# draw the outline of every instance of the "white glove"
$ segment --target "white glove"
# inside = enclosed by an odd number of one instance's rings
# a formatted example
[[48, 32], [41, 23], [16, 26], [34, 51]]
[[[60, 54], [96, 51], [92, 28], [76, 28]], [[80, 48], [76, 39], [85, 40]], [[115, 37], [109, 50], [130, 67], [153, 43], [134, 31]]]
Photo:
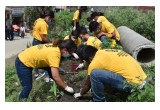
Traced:
[[67, 86], [65, 89], [66, 91], [70, 93], [74, 93], [74, 91], [72, 87]]
[[78, 69], [80, 69], [84, 67], [84, 64], [82, 63], [80, 64], [79, 64], [77, 68], [76, 67], [76, 71]]
[[78, 99], [78, 98], [82, 96], [80, 93], [75, 93], [74, 96], [74, 98]]
[[79, 59], [79, 57], [76, 53], [72, 53], [72, 55], [73, 55], [75, 59]]
[[73, 30], [76, 30], [76, 27], [74, 25]]

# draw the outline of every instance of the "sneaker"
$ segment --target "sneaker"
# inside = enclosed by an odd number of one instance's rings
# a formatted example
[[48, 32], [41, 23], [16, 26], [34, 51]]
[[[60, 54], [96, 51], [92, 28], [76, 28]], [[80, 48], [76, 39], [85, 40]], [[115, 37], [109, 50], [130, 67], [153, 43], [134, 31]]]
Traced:
[[38, 76], [35, 77], [36, 81], [37, 80], [44, 76], [45, 74], [46, 73], [41, 74], [40, 72], [38, 75]]
[[54, 80], [48, 77], [47, 77], [44, 79], [46, 83], [53, 82]]
[[54, 81], [51, 77], [50, 80], [50, 82], [53, 82]]
[[44, 79], [47, 84], [50, 80], [49, 77], [47, 77]]

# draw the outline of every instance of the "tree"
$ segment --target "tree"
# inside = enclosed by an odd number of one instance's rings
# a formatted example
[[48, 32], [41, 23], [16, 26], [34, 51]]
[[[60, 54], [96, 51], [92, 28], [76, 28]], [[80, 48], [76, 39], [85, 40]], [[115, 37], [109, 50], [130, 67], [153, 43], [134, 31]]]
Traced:
[[43, 13], [47, 10], [52, 10], [54, 9], [50, 6], [28, 6], [24, 8], [24, 11], [25, 15], [29, 20], [29, 27], [32, 27], [35, 20], [39, 18], [42, 14], [45, 14]]

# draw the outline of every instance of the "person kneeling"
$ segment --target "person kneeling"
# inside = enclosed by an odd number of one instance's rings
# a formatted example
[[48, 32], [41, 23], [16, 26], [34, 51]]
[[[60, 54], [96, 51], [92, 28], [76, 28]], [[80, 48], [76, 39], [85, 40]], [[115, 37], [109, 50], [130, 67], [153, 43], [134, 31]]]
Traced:
[[[145, 80], [147, 77], [147, 75], [146, 75], [137, 61], [127, 53], [121, 50], [113, 49], [108, 49], [98, 50], [94, 47], [90, 46], [85, 46], [81, 52], [81, 53], [83, 60], [84, 60], [89, 63], [88, 71], [88, 75], [87, 79], [84, 84], [83, 87], [79, 93], [75, 93], [73, 97], [78, 98], [82, 96], [90, 90], [90, 88], [92, 89], [93, 99], [93, 101], [97, 102], [101, 102], [106, 101], [105, 95], [104, 92], [105, 86], [109, 86], [122, 91], [130, 92], [132, 88], [135, 84], [136, 85], [140, 88], [142, 88], [145, 84]], [[132, 85], [127, 87], [126, 84]]]

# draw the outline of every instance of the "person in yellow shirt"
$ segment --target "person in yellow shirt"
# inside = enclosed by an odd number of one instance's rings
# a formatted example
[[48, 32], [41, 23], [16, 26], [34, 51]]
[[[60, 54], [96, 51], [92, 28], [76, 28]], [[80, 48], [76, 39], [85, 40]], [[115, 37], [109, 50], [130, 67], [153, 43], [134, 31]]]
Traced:
[[71, 32], [71, 34], [65, 37], [64, 40], [69, 39], [73, 40], [74, 42], [77, 46], [77, 47], [81, 45], [81, 39], [79, 38], [79, 34], [78, 30], [75, 30]]
[[[86, 42], [83, 44], [88, 45], [89, 45], [94, 47], [98, 49], [102, 49], [102, 42], [96, 37], [90, 36], [86, 28], [85, 27], [81, 27], [80, 30], [80, 36], [82, 39], [83, 40]], [[82, 59], [80, 54], [79, 54], [81, 51], [81, 46], [82, 48], [85, 46], [81, 45], [77, 50], [77, 53], [80, 55], [78, 55], [81, 60], [81, 63], [77, 66], [76, 70], [80, 69], [84, 67], [84, 63]]]
[[91, 17], [92, 21], [96, 21], [100, 23], [100, 22], [109, 21], [105, 18], [107, 17], [104, 17], [104, 13], [100, 12], [93, 12], [90, 16], [90, 19]]
[[[50, 42], [47, 37], [48, 33], [48, 29], [49, 27], [47, 23], [49, 23], [51, 20], [52, 19], [54, 18], [54, 12], [50, 10], [48, 10], [44, 12], [45, 13], [41, 15], [41, 18], [38, 18], [34, 23], [32, 34], [34, 38], [32, 43], [33, 47], [35, 45], [41, 44], [48, 43]], [[46, 82], [49, 82], [49, 77], [47, 72], [45, 71], [44, 70], [44, 74], [40, 74], [38, 69], [35, 68], [34, 70], [35, 74], [35, 79], [37, 80], [43, 76], [45, 73], [46, 79], [45, 77]]]
[[[105, 95], [104, 94], [104, 90], [105, 86], [109, 86], [113, 88], [127, 92], [130, 92], [132, 88], [136, 85], [140, 89], [142, 89], [146, 82], [145, 80], [147, 77], [146, 73], [143, 71], [139, 63], [132, 57], [127, 53], [121, 50], [114, 49], [110, 49], [98, 50], [94, 47], [90, 46], [86, 46], [81, 50], [83, 50], [81, 54], [82, 54], [84, 60], [89, 63], [88, 72], [88, 76], [86, 81], [85, 82], [83, 87], [79, 93], [75, 93], [73, 97], [78, 98], [85, 94], [91, 87], [93, 94], [93, 101], [98, 102], [106, 101]], [[129, 85], [131, 86], [126, 86], [126, 84]]]
[[33, 68], [37, 68], [46, 70], [51, 78], [54, 79], [57, 84], [65, 90], [70, 93], [72, 93], [74, 92], [73, 88], [69, 87], [63, 80], [60, 76], [59, 73], [59, 67], [61, 56], [64, 57], [69, 57], [77, 48], [73, 41], [68, 39], [69, 40], [64, 40], [64, 41], [60, 39], [56, 39], [53, 43], [54, 44], [41, 44], [25, 49], [23, 52], [19, 53], [18, 57], [16, 58], [15, 65], [17, 74], [20, 82], [22, 86], [22, 90], [20, 94], [19, 99], [21, 101], [23, 101], [27, 99], [30, 92], [32, 88], [32, 70]]
[[91, 21], [89, 25], [89, 30], [94, 33], [94, 35], [102, 41], [106, 40], [106, 38], [116, 39], [114, 40], [119, 41], [120, 41], [120, 34], [119, 33], [113, 24], [112, 24], [107, 20], [108, 21], [104, 21], [104, 17], [102, 16], [103, 19], [102, 19], [98, 21], [102, 21], [104, 22]]
[[81, 18], [82, 13], [87, 11], [87, 6], [80, 6], [80, 8], [74, 12], [74, 15], [72, 21], [73, 19], [72, 23], [73, 27], [73, 30], [75, 30], [79, 28], [80, 27], [79, 22]]
[[45, 11], [44, 14], [41, 15], [41, 18], [38, 18], [34, 23], [33, 29], [32, 33], [34, 38], [32, 44], [33, 46], [39, 44], [49, 43], [50, 42], [47, 37], [48, 33], [48, 28], [49, 28], [47, 23], [51, 22], [51, 21], [54, 17], [54, 12], [50, 10], [49, 11]]
[[89, 34], [86, 28], [85, 27], [81, 27], [80, 30], [80, 36], [82, 39], [83, 40], [86, 42], [83, 44], [88, 45], [90, 45], [98, 49], [101, 49], [102, 47], [102, 43], [97, 37], [91, 36]]

